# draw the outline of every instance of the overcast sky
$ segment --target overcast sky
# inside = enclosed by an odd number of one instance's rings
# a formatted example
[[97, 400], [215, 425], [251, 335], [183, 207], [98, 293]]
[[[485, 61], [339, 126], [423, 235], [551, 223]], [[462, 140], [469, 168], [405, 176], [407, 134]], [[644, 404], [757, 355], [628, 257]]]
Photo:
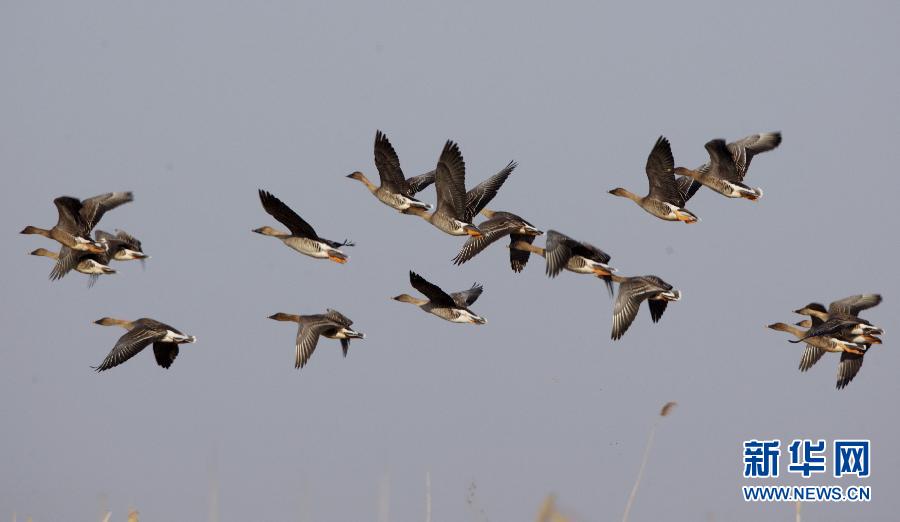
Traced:
[[[8, 243], [0, 256], [3, 356], [0, 368], [0, 517], [32, 515], [35, 521], [97, 520], [107, 505], [118, 521], [134, 505], [145, 520], [195, 521], [208, 519], [210, 482], [218, 477], [220, 520], [378, 520], [379, 491], [389, 493], [391, 521], [424, 520], [425, 473], [432, 473], [434, 521], [530, 520], [549, 491], [577, 521], [620, 518], [651, 426], [662, 403], [677, 399], [680, 407], [662, 423], [632, 514], [632, 520], [792, 520], [794, 506], [741, 501], [742, 441], [753, 438], [872, 438], [872, 477], [865, 481], [786, 477], [759, 484], [871, 484], [871, 504], [804, 505], [804, 520], [894, 520], [900, 507], [897, 330], [897, 206], [900, 123], [897, 3], [781, 2], [566, 5], [544, 2], [343, 3], [255, 2], [231, 8], [221, 2], [6, 2], [0, 10], [0, 216]], [[548, 280], [541, 259], [532, 259], [524, 273], [510, 272], [503, 242], [459, 268], [450, 263], [462, 241], [382, 205], [346, 174], [360, 169], [376, 180], [371, 147], [376, 128], [388, 133], [408, 176], [433, 168], [446, 138], [460, 142], [470, 187], [515, 159], [520, 163], [490, 208], [516, 212], [546, 231], [551, 227], [604, 248], [624, 275], [657, 274], [684, 293], [655, 326], [644, 307], [622, 341], [609, 341], [612, 303], [600, 281], [569, 273]], [[695, 226], [660, 221], [607, 190], [620, 186], [646, 194], [645, 158], [660, 133], [670, 138], [677, 165], [704, 163], [706, 140], [783, 130], [783, 146], [754, 160], [747, 183], [766, 191], [759, 203], [723, 198], [704, 189], [687, 206], [703, 219]], [[142, 238], [150, 262], [115, 264], [121, 272], [88, 289], [81, 273], [49, 283], [50, 261], [26, 255], [51, 241], [16, 234], [26, 224], [49, 227], [57, 220], [52, 198], [134, 190], [135, 201], [106, 215], [100, 229], [122, 228]], [[796, 370], [802, 349], [765, 325], [799, 319], [791, 309], [862, 292], [882, 292], [885, 302], [866, 316], [888, 331], [848, 389], [834, 390], [837, 356], [828, 355], [805, 375]], [[91, 324], [102, 316], [156, 318], [197, 337], [168, 371], [157, 367], [149, 350], [107, 373], [92, 372], [124, 331]], [[277, 223], [258, 204], [257, 188], [271, 190], [331, 240], [355, 239], [347, 265], [310, 259], [250, 230]], [[342, 311], [366, 334], [343, 360], [337, 341], [323, 339], [306, 369], [293, 369], [295, 327], [267, 319], [273, 312], [319, 313], [328, 306]], [[484, 326], [450, 324], [389, 298], [410, 289], [410, 268], [451, 292], [482, 281], [486, 291], [472, 309], [489, 320]]]

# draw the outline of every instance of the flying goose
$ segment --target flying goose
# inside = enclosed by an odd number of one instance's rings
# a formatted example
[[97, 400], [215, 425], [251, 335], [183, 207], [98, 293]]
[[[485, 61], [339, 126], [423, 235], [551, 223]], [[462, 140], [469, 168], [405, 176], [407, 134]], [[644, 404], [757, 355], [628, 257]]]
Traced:
[[631, 277], [624, 277], [613, 275], [611, 277], [613, 281], [619, 283], [618, 295], [613, 308], [613, 322], [611, 338], [615, 340], [620, 339], [630, 327], [636, 316], [641, 303], [646, 300], [650, 311], [651, 318], [654, 323], [658, 322], [665, 311], [669, 301], [678, 301], [681, 297], [681, 292], [655, 275]]
[[534, 253], [546, 259], [546, 274], [550, 277], [555, 277], [563, 270], [581, 274], [592, 274], [606, 281], [608, 288], [612, 293], [612, 274], [617, 270], [609, 266], [610, 256], [605, 252], [590, 243], [578, 241], [556, 230], [547, 230], [546, 248], [541, 248], [524, 241], [513, 242], [510, 247], [513, 250]]
[[[852, 338], [852, 342], [826, 336], [818, 336], [805, 339], [806, 346], [802, 355], [799, 367], [800, 371], [806, 371], [816, 363], [827, 352], [836, 352], [841, 353], [837, 376], [836, 389], [842, 389], [850, 383], [859, 371], [862, 365], [864, 355], [872, 344], [881, 344], [881, 339], [871, 335], [859, 335]], [[787, 332], [800, 339], [806, 337], [806, 331], [800, 328], [782, 323], [775, 323], [767, 326], [772, 329]], [[812, 321], [803, 321], [799, 324], [805, 327], [817, 324], [817, 319], [814, 315]]]
[[170, 326], [150, 318], [142, 318], [132, 321], [103, 317], [94, 323], [104, 326], [120, 326], [128, 330], [119, 340], [100, 365], [94, 368], [98, 372], [120, 365], [134, 356], [152, 343], [156, 361], [161, 367], [168, 369], [173, 363], [179, 352], [179, 344], [192, 343], [196, 341], [196, 337], [187, 335]]
[[451, 322], [462, 323], [485, 324], [487, 320], [477, 315], [468, 308], [476, 301], [483, 291], [483, 286], [476, 283], [468, 290], [447, 294], [440, 288], [414, 272], [410, 271], [409, 275], [411, 285], [417, 290], [426, 296], [428, 300], [419, 299], [406, 294], [402, 294], [392, 298], [395, 300], [416, 305], [424, 311]]
[[346, 240], [342, 242], [337, 242], [319, 237], [313, 228], [296, 213], [279, 199], [270, 193], [260, 189], [259, 196], [265, 211], [288, 228], [290, 233], [280, 232], [268, 226], [263, 226], [252, 231], [260, 234], [278, 238], [287, 246], [301, 253], [311, 257], [322, 259], [328, 259], [343, 264], [350, 258], [338, 249], [343, 246], [354, 246], [353, 242]]
[[[142, 252], [140, 241], [123, 231], [118, 230], [115, 236], [101, 230], [96, 230], [94, 236], [97, 243], [103, 245], [106, 249], [103, 253], [95, 254], [86, 254], [81, 251], [71, 249], [63, 246], [56, 257], [57, 261], [50, 275], [51, 280], [60, 279], [73, 269], [85, 273], [83, 270], [78, 270], [78, 266], [87, 260], [93, 259], [102, 265], [108, 265], [111, 260], [124, 261], [138, 259], [143, 263], [150, 257]], [[96, 283], [99, 273], [92, 273], [89, 283], [89, 287]], [[116, 273], [114, 271], [105, 273]]]
[[517, 165], [513, 160], [505, 168], [467, 192], [465, 186], [465, 163], [458, 145], [449, 139], [445, 144], [436, 167], [435, 184], [437, 195], [437, 207], [434, 213], [430, 213], [419, 207], [405, 208], [404, 213], [418, 215], [440, 230], [451, 235], [463, 235], [480, 236], [482, 231], [471, 223], [474, 218], [496, 195], [502, 185]]
[[90, 233], [106, 212], [133, 200], [133, 192], [111, 192], [89, 198], [82, 201], [70, 196], [64, 196], [53, 199], [58, 212], [58, 220], [56, 225], [48, 230], [28, 225], [19, 233], [24, 234], [36, 234], [55, 240], [67, 248], [95, 253], [101, 253], [105, 251], [105, 246], [90, 239]]
[[674, 168], [675, 174], [687, 177], [727, 197], [734, 198], [744, 198], [754, 201], [758, 200], [764, 192], [759, 188], [754, 189], [742, 183], [742, 177], [724, 140], [715, 138], [704, 145], [710, 156], [710, 161], [697, 170], [692, 170], [681, 167]]
[[304, 316], [282, 313], [274, 314], [268, 317], [273, 320], [299, 323], [299, 328], [296, 336], [295, 351], [295, 368], [301, 368], [305, 366], [314, 352], [320, 336], [340, 340], [345, 358], [349, 350], [351, 339], [365, 339], [365, 334], [349, 328], [354, 322], [336, 310], [328, 309], [325, 314], [308, 315]]
[[881, 294], [860, 294], [832, 302], [826, 312], [824, 306], [818, 303], [811, 303], [794, 312], [803, 315], [808, 315], [823, 321], [814, 325], [808, 330], [802, 339], [788, 341], [794, 343], [798, 343], [814, 337], [823, 336], [837, 337], [845, 340], [849, 337], [857, 335], [878, 335], [883, 334], [884, 330], [857, 316], [860, 312], [878, 305], [882, 300]]
[[[489, 219], [479, 224], [478, 228], [482, 232], [482, 236], [469, 237], [453, 260], [455, 264], [460, 265], [471, 259], [494, 242], [506, 236], [510, 236], [510, 245], [520, 241], [530, 244], [536, 237], [544, 233], [519, 216], [510, 212], [496, 211], [482, 209], [481, 214]], [[521, 272], [529, 259], [529, 252], [510, 248], [510, 261], [513, 272]]]
[[673, 172], [674, 162], [669, 142], [665, 137], [660, 136], [649, 154], [645, 170], [649, 181], [650, 189], [648, 195], [643, 197], [638, 196], [623, 188], [616, 188], [608, 192], [613, 195], [629, 198], [650, 214], [667, 221], [681, 221], [689, 224], [698, 222], [699, 218], [684, 207], [686, 201], [676, 182]]
[[[781, 132], [768, 132], [750, 135], [726, 145], [735, 167], [734, 179], [728, 178], [732, 182], [736, 181], [743, 190], [749, 189], [753, 194], [746, 192], [731, 197], [747, 197], [752, 200], [757, 199], [762, 196], [762, 190], [758, 188], [752, 189], [741, 183], [746, 176], [752, 158], [757, 154], [770, 151], [778, 147], [782, 140]], [[683, 175], [678, 180], [679, 189], [684, 195], [685, 201], [689, 200], [703, 184], [692, 176], [687, 175], [689, 170], [680, 167], [675, 169], [675, 173]], [[711, 167], [708, 162], [692, 172], [701, 174]], [[714, 190], [718, 190], [710, 186]]]
[[[74, 269], [79, 272], [90, 276], [88, 286], [91, 287], [95, 284], [100, 275], [112, 274], [116, 273], [116, 270], [108, 266], [109, 261], [109, 257], [107, 253], [96, 254], [88, 252], [80, 252], [68, 249], [71, 256], [76, 259]], [[60, 254], [43, 248], [39, 248], [29, 253], [32, 255], [46, 257], [54, 260], [58, 260]]]
[[377, 129], [375, 138], [374, 149], [375, 164], [380, 178], [380, 186], [376, 186], [361, 172], [357, 170], [346, 177], [362, 182], [379, 201], [399, 211], [405, 210], [411, 207], [418, 207], [428, 211], [432, 205], [420, 201], [413, 196], [435, 181], [435, 170], [406, 179], [400, 166], [399, 158], [386, 135]]

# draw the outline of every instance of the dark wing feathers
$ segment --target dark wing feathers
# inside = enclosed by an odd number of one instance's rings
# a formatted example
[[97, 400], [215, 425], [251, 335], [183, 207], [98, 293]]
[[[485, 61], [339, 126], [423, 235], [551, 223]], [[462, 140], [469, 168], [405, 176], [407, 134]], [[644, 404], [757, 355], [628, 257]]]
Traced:
[[455, 142], [448, 140], [445, 144], [436, 168], [435, 185], [437, 196], [437, 205], [436, 212], [446, 214], [456, 219], [462, 220], [466, 209], [465, 176], [465, 163], [458, 146]]
[[825, 350], [806, 343], [806, 345], [799, 365], [799, 369], [802, 373], [806, 371], [819, 361], [826, 352]]
[[512, 247], [514, 243], [521, 241], [529, 244], [533, 243], [535, 236], [528, 234], [530, 235], [510, 234], [510, 246], [509, 250], [511, 267], [514, 272], [518, 273], [522, 271], [526, 265], [530, 257], [531, 252], [524, 250], [520, 250]]
[[479, 212], [484, 209], [497, 194], [499, 190], [509, 176], [517, 166], [516, 161], [512, 161], [500, 171], [477, 185], [466, 193], [464, 221], [469, 224]]
[[387, 188], [392, 192], [407, 195], [412, 195], [410, 191], [400, 165], [399, 158], [393, 147], [385, 134], [378, 130], [376, 134], [374, 146], [374, 158], [376, 167], [379, 174], [382, 186]]
[[411, 271], [410, 272], [410, 282], [413, 287], [428, 298], [433, 303], [444, 306], [457, 306], [455, 300], [438, 286], [426, 280], [421, 276]]
[[660, 136], [649, 155], [645, 169], [649, 180], [651, 198], [670, 203], [679, 207], [683, 207], [685, 203], [684, 198], [677, 185], [674, 176], [674, 161], [669, 142], [665, 137]]
[[483, 286], [475, 282], [470, 289], [463, 291], [452, 293], [451, 296], [455, 304], [460, 307], [465, 308], [473, 304], [483, 292]]
[[431, 170], [431, 171], [415, 176], [408, 178], [406, 181], [410, 191], [410, 193], [406, 196], [411, 197], [416, 193], [420, 192], [426, 188], [431, 184], [435, 182], [436, 170]]
[[648, 306], [651, 316], [653, 322], [655, 323], [659, 321], [664, 313], [666, 309], [668, 302], [664, 300], [648, 300]]
[[123, 363], [138, 353], [153, 342], [162, 338], [166, 335], [165, 331], [150, 327], [136, 326], [127, 332], [119, 339], [114, 347], [99, 366], [94, 369], [99, 372], [103, 371]]
[[724, 139], [715, 139], [706, 143], [705, 147], [710, 156], [709, 173], [713, 177], [732, 182], [740, 182], [742, 178], [735, 165], [735, 163]]
[[134, 197], [132, 192], [110, 192], [89, 198], [81, 202], [80, 214], [83, 223], [86, 228], [85, 233], [89, 233], [99, 222], [106, 212], [124, 204], [133, 201]]
[[856, 317], [860, 312], [881, 304], [882, 298], [880, 294], [860, 294], [841, 299], [830, 304], [828, 310], [829, 318], [840, 318]]
[[749, 167], [752, 158], [757, 154], [769, 151], [779, 146], [782, 140], [782, 136], [780, 132], [769, 132], [751, 135], [744, 138], [728, 144], [727, 146], [731, 154], [740, 177], [737, 181], [742, 181]]
[[571, 238], [555, 230], [547, 230], [545, 251], [546, 267], [546, 274], [551, 277], [555, 277], [566, 267], [569, 260], [572, 257], [574, 245], [578, 243]]
[[294, 211], [274, 195], [264, 190], [259, 189], [259, 196], [264, 210], [278, 221], [287, 227], [293, 236], [303, 237], [318, 240], [319, 238], [314, 229]]
[[[669, 291], [672, 287], [656, 276], [643, 276], [639, 277], [628, 278], [619, 285], [619, 292], [614, 304], [613, 317], [612, 339], [616, 340], [622, 337], [636, 317], [641, 302], [662, 291]], [[657, 306], [655, 311], [651, 305], [651, 316], [655, 318], [654, 322], [659, 320], [665, 310], [665, 306]]]
[[836, 387], [838, 389], [842, 389], [848, 385], [854, 378], [862, 367], [864, 355], [842, 352], [838, 368]]
[[153, 345], [154, 354], [157, 364], [163, 368], [168, 369], [172, 364], [178, 355], [179, 353], [179, 347], [177, 343], [163, 342], [155, 342]]
[[522, 221], [506, 213], [498, 213], [493, 217], [477, 225], [482, 234], [481, 236], [471, 237], [466, 241], [460, 249], [457, 255], [453, 260], [455, 264], [460, 265], [469, 260], [493, 243], [505, 236], [510, 234], [522, 226]]

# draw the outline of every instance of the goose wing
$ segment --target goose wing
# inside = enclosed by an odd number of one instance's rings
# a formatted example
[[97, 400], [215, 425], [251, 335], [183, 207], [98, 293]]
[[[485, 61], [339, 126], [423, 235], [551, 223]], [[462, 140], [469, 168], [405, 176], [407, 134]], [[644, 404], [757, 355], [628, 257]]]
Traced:
[[452, 293], [451, 296], [457, 306], [465, 308], [475, 303], [475, 302], [483, 292], [483, 286], [475, 282], [470, 289], [463, 291]]
[[800, 360], [799, 369], [802, 373], [806, 371], [822, 358], [826, 351], [822, 349], [809, 344], [806, 344], [805, 348]]
[[134, 356], [147, 346], [154, 342], [163, 338], [166, 334], [165, 329], [159, 329], [152, 326], [136, 325], [119, 339], [116, 344], [99, 366], [93, 369], [99, 372], [120, 365]]
[[769, 151], [779, 146], [782, 140], [782, 136], [780, 132], [768, 132], [751, 135], [731, 143], [727, 145], [736, 166], [739, 177], [738, 181], [742, 181], [749, 167], [752, 158], [757, 154]]
[[307, 364], [317, 345], [320, 336], [329, 329], [338, 326], [333, 320], [324, 315], [305, 316], [301, 322], [297, 334], [295, 346], [295, 368], [302, 368]]
[[142, 247], [141, 241], [136, 238], [125, 231], [120, 229], [116, 229], [116, 238], [121, 241], [131, 249], [139, 252], [143, 252]]
[[[641, 303], [660, 291], [660, 287], [651, 277], [635, 277], [626, 279], [619, 286], [619, 291], [613, 309], [613, 316], [612, 339], [616, 340], [623, 336], [635, 318]], [[658, 312], [660, 317], [663, 312]]]
[[58, 219], [56, 228], [73, 235], [79, 236], [84, 233], [84, 224], [82, 220], [80, 212], [82, 207], [81, 201], [76, 198], [69, 196], [58, 197], [53, 200], [58, 212]]
[[526, 265], [530, 257], [531, 252], [515, 248], [511, 246], [520, 241], [530, 244], [532, 244], [535, 238], [533, 235], [510, 234], [510, 246], [509, 250], [511, 267], [513, 271], [518, 273], [522, 271]]
[[86, 199], [81, 202], [80, 216], [86, 228], [86, 232], [90, 232], [99, 222], [105, 213], [126, 203], [133, 201], [134, 197], [132, 192], [110, 192]]
[[349, 328], [353, 323], [353, 321], [338, 311], [333, 309], [327, 309], [325, 316], [331, 320], [335, 323], [344, 327]]
[[482, 234], [481, 236], [471, 237], [466, 241], [460, 249], [457, 255], [453, 260], [455, 264], [460, 265], [466, 262], [485, 249], [491, 244], [519, 228], [521, 221], [517, 221], [504, 213], [498, 213], [495, 216], [479, 224], [478, 227]]
[[466, 193], [465, 214], [465, 222], [470, 223], [479, 212], [484, 209], [497, 194], [499, 190], [509, 176], [518, 165], [515, 161], [511, 161], [509, 164], [497, 173], [480, 183], [475, 187]]
[[445, 144], [436, 168], [435, 181], [435, 186], [437, 194], [437, 204], [436, 213], [441, 213], [456, 219], [462, 220], [466, 211], [465, 174], [465, 163], [458, 146], [455, 142], [448, 140]]
[[[702, 187], [701, 183], [687, 176], [681, 176], [677, 178], [677, 187], [679, 192], [681, 193], [685, 203], [690, 200], [697, 191]], [[708, 164], [703, 164], [698, 170], [704, 173], [704, 169], [708, 169]]]
[[685, 200], [677, 185], [673, 172], [674, 168], [674, 162], [669, 141], [664, 136], [660, 136], [649, 155], [645, 169], [650, 185], [650, 197], [657, 200], [667, 202], [680, 207], [684, 206]]
[[842, 389], [848, 385], [855, 377], [862, 367], [864, 355], [842, 352], [838, 368], [836, 387], [838, 389]]
[[154, 354], [157, 364], [163, 368], [168, 369], [172, 364], [178, 355], [179, 353], [179, 347], [177, 343], [165, 342], [155, 342], [153, 345]]
[[436, 285], [426, 280], [422, 276], [410, 271], [410, 282], [413, 287], [428, 298], [432, 303], [444, 306], [448, 306], [452, 307], [457, 305], [453, 297], [449, 295]]
[[381, 186], [394, 193], [408, 195], [410, 191], [400, 165], [399, 157], [385, 134], [378, 130], [376, 134], [374, 146], [374, 153], [375, 163], [381, 182]]
[[66, 246], [62, 246], [56, 261], [49, 275], [50, 280], [57, 280], [62, 278], [69, 272], [74, 269], [86, 254], [82, 252], [77, 251]]
[[830, 318], [841, 318], [856, 317], [860, 312], [881, 304], [882, 298], [880, 294], [860, 294], [841, 299], [830, 303], [828, 311]]
[[734, 161], [724, 139], [715, 139], [706, 143], [705, 147], [710, 157], [710, 162], [707, 168], [701, 172], [708, 173], [710, 176], [731, 182], [740, 182], [742, 178], [737, 169]]
[[406, 180], [410, 192], [406, 195], [410, 197], [426, 188], [426, 187], [435, 182], [436, 170], [431, 170], [431, 171], [415, 176], [411, 177]]
[[265, 211], [289, 229], [292, 235], [299, 237], [304, 237], [312, 239], [318, 239], [318, 236], [313, 228], [294, 211], [274, 195], [261, 189], [258, 192], [263, 207]]
[[555, 277], [566, 267], [569, 260], [574, 254], [574, 250], [577, 244], [575, 240], [566, 235], [552, 229], [547, 231], [545, 248], [546, 270], [547, 275], [551, 277]]

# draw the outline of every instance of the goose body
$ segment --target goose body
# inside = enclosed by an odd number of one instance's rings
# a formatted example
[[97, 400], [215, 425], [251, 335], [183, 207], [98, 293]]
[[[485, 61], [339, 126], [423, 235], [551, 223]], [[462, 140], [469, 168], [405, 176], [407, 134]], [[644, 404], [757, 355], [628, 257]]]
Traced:
[[[115, 274], [116, 270], [108, 266], [108, 256], [105, 254], [94, 254], [87, 252], [82, 252], [77, 257], [77, 261], [74, 268], [77, 272], [91, 276], [89, 280], [88, 287], [92, 286], [100, 275]], [[29, 253], [32, 255], [46, 257], [54, 260], [58, 260], [60, 254], [43, 248], [39, 248]]]
[[307, 364], [317, 345], [319, 337], [323, 337], [340, 340], [344, 357], [346, 357], [349, 350], [351, 339], [363, 339], [366, 335], [351, 328], [353, 321], [336, 310], [328, 309], [325, 314], [307, 315], [303, 316], [283, 313], [276, 313], [268, 318], [279, 321], [295, 322], [299, 325], [295, 345], [295, 368], [302, 368]]
[[105, 243], [109, 257], [114, 260], [118, 261], [141, 260], [149, 259], [151, 257], [143, 252], [141, 242], [135, 237], [122, 230], [117, 230], [115, 235], [105, 232], [101, 230], [97, 230], [94, 235], [98, 242]]
[[744, 198], [755, 201], [759, 199], [763, 193], [760, 188], [753, 189], [742, 183], [742, 177], [724, 140], [720, 139], [715, 139], [708, 142], [705, 147], [709, 154], [711, 160], [697, 170], [692, 170], [681, 167], [674, 168], [675, 174], [685, 176], [694, 180], [716, 192], [731, 198]]
[[[475, 237], [470, 237], [461, 248], [453, 261], [456, 265], [461, 265], [472, 258], [485, 249], [491, 244], [506, 236], [510, 236], [510, 246], [520, 241], [530, 244], [536, 237], [544, 233], [519, 216], [513, 213], [484, 209], [480, 212], [488, 219], [477, 226], [483, 235]], [[530, 252], [526, 250], [517, 250], [510, 247], [510, 262], [513, 272], [521, 272], [528, 260]]]
[[510, 246], [511, 250], [535, 254], [545, 258], [546, 262], [546, 274], [550, 277], [555, 277], [563, 270], [575, 273], [593, 275], [604, 280], [612, 293], [612, 274], [617, 270], [609, 265], [611, 258], [606, 252], [589, 243], [578, 241], [556, 230], [547, 230], [546, 248], [542, 248], [525, 241], [515, 241]]
[[860, 312], [878, 305], [883, 300], [879, 294], [858, 294], [830, 303], [828, 310], [818, 303], [811, 303], [794, 312], [804, 315], [808, 315], [814, 319], [814, 323], [802, 339], [791, 341], [796, 343], [820, 336], [830, 336], [846, 340], [850, 337], [864, 335], [883, 335], [884, 330], [859, 317]]
[[[761, 188], [751, 188], [743, 183], [753, 157], [758, 154], [770, 151], [778, 147], [782, 140], [781, 132], [767, 132], [750, 135], [726, 145], [727, 151], [722, 151], [718, 144], [714, 145], [716, 149], [715, 155], [709, 148], [711, 142], [707, 143], [707, 150], [710, 154], [710, 161], [694, 171], [680, 167], [675, 169], [676, 174], [680, 174], [678, 185], [686, 200], [690, 200], [701, 186], [706, 186], [719, 193], [732, 198], [741, 197], [755, 201], [764, 195]], [[717, 160], [721, 165], [712, 166]], [[732, 161], [727, 161], [724, 152]], [[724, 171], [718, 169], [724, 164]]]
[[410, 271], [410, 282], [413, 287], [426, 296], [427, 300], [416, 298], [404, 293], [393, 298], [398, 301], [414, 304], [424, 311], [447, 321], [457, 323], [485, 324], [487, 320], [473, 312], [468, 308], [476, 301], [483, 291], [483, 287], [477, 283], [469, 289], [464, 291], [447, 294], [440, 287], [429, 282], [419, 275]]
[[260, 189], [259, 196], [264, 210], [281, 223], [288, 227], [289, 233], [278, 231], [270, 227], [266, 226], [253, 230], [254, 232], [279, 239], [290, 248], [311, 257], [321, 259], [329, 259], [341, 264], [346, 263], [350, 258], [338, 248], [344, 246], [353, 246], [352, 242], [348, 241], [338, 242], [322, 238], [316, 234], [315, 230], [293, 210], [272, 194]]
[[647, 212], [661, 219], [669, 221], [681, 221], [689, 224], [698, 222], [699, 218], [684, 207], [686, 200], [674, 177], [674, 162], [669, 141], [665, 137], [660, 136], [649, 154], [645, 170], [647, 175], [650, 187], [648, 195], [641, 197], [623, 188], [616, 188], [610, 191], [610, 194], [630, 199]]
[[635, 319], [641, 303], [647, 301], [653, 323], [659, 322], [666, 309], [668, 302], [681, 300], [681, 292], [657, 276], [652, 275], [632, 277], [623, 277], [611, 275], [613, 281], [619, 283], [619, 289], [613, 310], [613, 324], [611, 338], [615, 341], [623, 336]]
[[502, 170], [467, 192], [465, 188], [465, 163], [458, 146], [455, 142], [448, 140], [445, 144], [435, 170], [435, 187], [437, 195], [437, 208], [432, 214], [419, 207], [406, 208], [403, 212], [421, 217], [443, 232], [457, 236], [468, 235], [477, 237], [483, 233], [471, 221], [496, 195], [502, 185], [516, 167], [517, 163], [511, 162]]
[[[806, 345], [800, 361], [799, 368], [801, 372], [805, 372], [820, 360], [826, 352], [841, 354], [837, 375], [836, 388], [841, 389], [847, 386], [855, 377], [861, 368], [864, 356], [871, 345], [882, 343], [877, 337], [865, 335], [855, 336], [849, 341], [833, 337], [823, 336], [807, 337], [807, 331], [800, 328], [782, 323], [775, 323], [767, 326], [772, 329], [789, 333], [798, 339], [803, 339]], [[817, 324], [817, 319], [815, 318], [811, 321], [811, 325]]]
[[106, 248], [101, 244], [90, 239], [90, 233], [105, 213], [125, 203], [133, 201], [133, 194], [129, 192], [111, 192], [83, 200], [68, 196], [57, 197], [54, 201], [58, 214], [57, 224], [49, 230], [31, 226], [25, 227], [20, 233], [25, 234], [36, 234], [55, 240], [65, 247], [75, 250], [101, 254]]
[[142, 318], [132, 321], [104, 317], [94, 322], [103, 326], [120, 326], [128, 330], [119, 340], [100, 365], [94, 368], [98, 373], [119, 365], [136, 355], [146, 347], [152, 344], [155, 357], [157, 364], [166, 369], [170, 367], [179, 353], [179, 344], [192, 343], [196, 341], [196, 337], [184, 334], [171, 326], [149, 318]]
[[376, 186], [360, 171], [353, 172], [346, 177], [362, 182], [376, 198], [383, 203], [401, 212], [413, 207], [429, 210], [431, 205], [420, 201], [413, 196], [435, 181], [435, 171], [430, 172], [406, 179], [401, 168], [398, 156], [386, 135], [379, 130], [376, 134], [374, 148], [375, 163], [380, 179], [380, 185]]

